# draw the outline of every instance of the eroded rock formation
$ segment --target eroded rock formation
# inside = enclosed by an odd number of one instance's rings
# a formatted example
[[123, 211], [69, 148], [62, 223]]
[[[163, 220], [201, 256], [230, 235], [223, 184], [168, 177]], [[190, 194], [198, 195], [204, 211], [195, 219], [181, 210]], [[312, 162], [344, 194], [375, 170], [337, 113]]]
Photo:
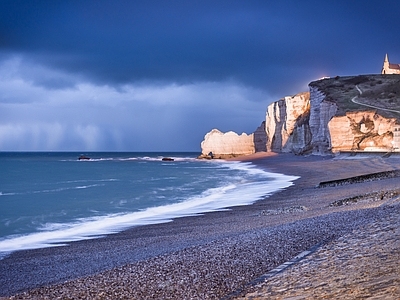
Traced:
[[334, 103], [326, 100], [324, 94], [316, 88], [310, 87], [310, 104], [311, 108], [310, 111], [309, 124], [311, 135], [310, 148], [314, 153], [323, 154], [330, 151], [331, 145], [331, 136], [328, 128], [328, 124], [337, 112], [337, 105]]
[[[286, 97], [268, 106], [266, 117], [267, 150], [278, 152], [292, 152], [298, 154], [310, 153], [319, 154], [324, 154], [341, 151], [388, 151], [393, 149], [393, 131], [398, 122], [397, 118], [384, 117], [375, 110], [367, 107], [358, 107], [358, 111], [351, 108], [348, 112], [342, 102], [340, 109], [335, 101], [310, 83], [310, 93], [301, 93], [291, 97]], [[348, 98], [349, 104], [352, 98]]]
[[266, 147], [268, 151], [279, 152], [301, 152], [308, 147], [310, 136], [310, 130], [308, 125], [308, 121], [310, 106], [310, 93], [304, 92], [290, 97], [286, 97], [268, 106], [266, 116], [266, 125], [267, 143]]
[[255, 153], [254, 134], [249, 134], [243, 133], [240, 135], [232, 131], [224, 133], [217, 129], [213, 129], [205, 135], [204, 139], [201, 144], [202, 152], [202, 157], [219, 158], [225, 158], [250, 154]]
[[392, 131], [396, 122], [396, 119], [387, 119], [381, 116], [374, 111], [362, 111], [360, 112], [349, 112], [344, 116], [333, 117], [331, 121], [328, 124], [328, 130], [331, 136], [331, 148], [333, 152], [348, 150], [381, 151], [388, 151], [392, 147], [393, 135]]
[[261, 123], [261, 124], [256, 130], [253, 134], [253, 138], [255, 150], [255, 152], [265, 152], [267, 151], [266, 142], [267, 144], [267, 139], [266, 130], [265, 121]]
[[[400, 134], [394, 135], [395, 130], [400, 131], [399, 111], [396, 104], [399, 100], [394, 98], [399, 82], [398, 78], [381, 75], [361, 75], [341, 78], [337, 77], [311, 82], [309, 86], [310, 91], [283, 98], [269, 105], [267, 109], [265, 122], [252, 134], [248, 135], [244, 133], [240, 135], [233, 132], [223, 133], [216, 129], [208, 133], [201, 145], [203, 157], [211, 152], [218, 158], [246, 155], [261, 151], [288, 152], [299, 154], [313, 153], [318, 154], [324, 154], [341, 151], [388, 151], [399, 148], [400, 140]], [[366, 106], [354, 100], [362, 95]], [[378, 108], [373, 105], [388, 105], [389, 108]], [[364, 89], [364, 95], [360, 88]]]

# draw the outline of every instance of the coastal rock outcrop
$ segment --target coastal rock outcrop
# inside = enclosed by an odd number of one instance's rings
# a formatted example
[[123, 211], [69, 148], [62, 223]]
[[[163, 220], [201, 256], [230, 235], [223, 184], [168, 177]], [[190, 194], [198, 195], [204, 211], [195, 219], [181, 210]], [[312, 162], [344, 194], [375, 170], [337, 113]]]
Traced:
[[204, 139], [201, 145], [202, 151], [202, 155], [207, 156], [211, 152], [214, 158], [223, 158], [242, 155], [248, 155], [256, 152], [255, 150], [253, 138], [254, 134], [247, 135], [245, 132], [240, 135], [232, 131], [224, 133], [217, 129], [213, 129], [208, 133], [206, 134]]
[[[345, 78], [336, 77], [313, 82], [310, 83], [310, 104], [311, 106], [309, 123], [312, 137], [311, 142], [312, 148], [314, 153], [322, 154], [343, 151], [371, 151], [384, 152], [393, 150], [393, 133], [399, 118], [392, 112], [396, 111], [392, 109], [386, 109], [383, 105], [385, 99], [378, 101], [378, 97], [386, 97], [385, 93], [390, 94], [393, 77], [382, 77], [379, 75], [365, 75], [367, 76], [343, 77]], [[363, 98], [367, 105], [360, 105], [355, 99], [362, 95], [362, 89], [370, 95], [369, 99]], [[396, 100], [391, 98], [388, 103], [392, 103]], [[385, 82], [391, 83], [385, 88]]]
[[268, 151], [279, 152], [301, 152], [308, 148], [310, 141], [310, 129], [308, 123], [310, 107], [310, 92], [304, 92], [291, 96], [285, 97], [275, 102], [268, 106], [266, 114], [266, 128], [267, 142], [266, 147]]
[[256, 152], [266, 151], [266, 145], [265, 122], [261, 122], [263, 123], [258, 127], [254, 133], [250, 134], [243, 133], [240, 135], [232, 131], [224, 133], [217, 129], [213, 129], [205, 135], [204, 139], [201, 144], [202, 153], [200, 158], [227, 158], [252, 154]]
[[263, 121], [253, 134], [254, 148], [255, 146], [255, 152], [266, 152], [267, 150], [267, 145], [266, 147], [267, 139], [265, 121]]
[[396, 124], [396, 119], [388, 119], [381, 116], [374, 111], [364, 111], [360, 112], [349, 112], [344, 116], [333, 117], [332, 119], [328, 124], [328, 130], [331, 136], [331, 148], [333, 152], [344, 150], [387, 151], [392, 147], [393, 135], [392, 130]]
[[249, 135], [245, 134], [239, 135], [233, 132], [223, 133], [216, 129], [208, 133], [201, 145], [203, 158], [211, 151], [216, 158], [223, 158], [250, 154], [263, 151], [276, 152], [291, 152], [297, 154], [328, 154], [341, 151], [375, 151], [379, 152], [400, 151], [400, 95], [400, 79], [399, 75], [361, 75], [354, 76], [326, 78], [309, 83], [309, 92], [304, 92], [291, 96], [284, 97], [268, 106], [265, 120], [255, 132]]
[[310, 147], [314, 153], [323, 154], [330, 151], [331, 145], [331, 137], [330, 132], [327, 125], [330, 121], [335, 115], [337, 111], [337, 105], [334, 103], [326, 100], [325, 94], [316, 88], [310, 87], [310, 104], [311, 108], [310, 111], [309, 124], [311, 135]]
[[[393, 133], [400, 120], [392, 114], [381, 115], [388, 110], [373, 109], [373, 105], [362, 106], [352, 101], [361, 94], [358, 84], [364, 83], [364, 90], [366, 84], [375, 87], [374, 80], [380, 83], [384, 80], [376, 79], [370, 75], [367, 79], [363, 77], [352, 77], [323, 79], [328, 87], [321, 89], [321, 80], [309, 84], [310, 93], [301, 93], [291, 97], [286, 97], [275, 102], [268, 106], [266, 117], [267, 151], [290, 152], [298, 154], [312, 153], [317, 154], [327, 154], [342, 151], [376, 151], [380, 152], [391, 151], [395, 143]], [[395, 102], [391, 99], [390, 103]]]

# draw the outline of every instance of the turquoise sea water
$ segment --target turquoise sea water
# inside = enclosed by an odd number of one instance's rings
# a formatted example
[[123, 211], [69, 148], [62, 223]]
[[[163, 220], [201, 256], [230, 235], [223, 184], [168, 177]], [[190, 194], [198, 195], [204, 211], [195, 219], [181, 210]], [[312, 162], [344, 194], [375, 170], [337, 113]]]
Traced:
[[[231, 206], [248, 205], [273, 192], [291, 185], [295, 177], [270, 173], [257, 168], [250, 163], [196, 160], [197, 153], [85, 153], [91, 160], [77, 160], [81, 153], [47, 153], [0, 152], [0, 257], [20, 249], [30, 249], [61, 245], [71, 241], [93, 238], [120, 231], [133, 226], [167, 222], [177, 217], [193, 215], [205, 212], [225, 209]], [[162, 161], [162, 157], [172, 157], [175, 161]]]

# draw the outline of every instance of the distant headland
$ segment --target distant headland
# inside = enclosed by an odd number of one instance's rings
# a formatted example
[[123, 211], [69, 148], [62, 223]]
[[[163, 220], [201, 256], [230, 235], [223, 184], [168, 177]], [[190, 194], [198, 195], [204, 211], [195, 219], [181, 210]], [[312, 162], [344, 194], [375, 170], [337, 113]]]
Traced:
[[309, 91], [282, 98], [268, 106], [265, 119], [257, 129], [251, 134], [243, 133], [239, 135], [233, 132], [222, 133], [218, 129], [214, 129], [207, 133], [201, 144], [202, 151], [201, 158], [226, 158], [247, 155], [259, 152], [288, 152], [301, 155], [306, 154], [329, 154], [346, 151], [359, 152], [400, 152], [400, 75], [400, 65], [390, 63], [386, 53], [381, 74], [350, 76], [338, 76], [331, 78], [325, 78], [309, 83]]

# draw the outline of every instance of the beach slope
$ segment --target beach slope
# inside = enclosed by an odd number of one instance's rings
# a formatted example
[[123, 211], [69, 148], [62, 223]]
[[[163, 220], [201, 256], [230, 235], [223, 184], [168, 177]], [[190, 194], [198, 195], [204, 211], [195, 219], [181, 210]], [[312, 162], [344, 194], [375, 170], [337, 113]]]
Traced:
[[[392, 156], [384, 158], [378, 155], [348, 157], [296, 156], [288, 154], [247, 157], [255, 164], [272, 172], [300, 176], [293, 186], [248, 206], [236, 207], [229, 210], [205, 214], [201, 216], [180, 218], [170, 223], [138, 227], [99, 239], [69, 243], [69, 246], [16, 252], [0, 261], [0, 295], [7, 299], [52, 299], [57, 298], [98, 299], [213, 299], [243, 297], [248, 293], [249, 297], [262, 297], [274, 283], [263, 285], [257, 279], [309, 249], [315, 249], [316, 256], [342, 244], [344, 239], [357, 241], [362, 235], [377, 234], [389, 228], [388, 232], [376, 240], [369, 238], [368, 249], [378, 249], [386, 240], [389, 244], [397, 241], [390, 238], [390, 232], [398, 233], [400, 207], [398, 199], [400, 192], [399, 180], [400, 157]], [[392, 251], [395, 246], [380, 250], [383, 255], [393, 255], [398, 260], [398, 251]], [[318, 258], [311, 254], [294, 265]], [[355, 251], [363, 245], [356, 242], [351, 244]], [[295, 283], [297, 279], [289, 277], [284, 280]], [[389, 282], [398, 285], [398, 276]], [[332, 279], [335, 274], [333, 270], [327, 277]], [[371, 279], [379, 281], [377, 274]], [[331, 182], [326, 186], [320, 182]], [[309, 262], [308, 266], [319, 266]], [[374, 261], [384, 264], [385, 260]], [[399, 292], [392, 288], [392, 294]], [[286, 274], [286, 269], [279, 274]]]

